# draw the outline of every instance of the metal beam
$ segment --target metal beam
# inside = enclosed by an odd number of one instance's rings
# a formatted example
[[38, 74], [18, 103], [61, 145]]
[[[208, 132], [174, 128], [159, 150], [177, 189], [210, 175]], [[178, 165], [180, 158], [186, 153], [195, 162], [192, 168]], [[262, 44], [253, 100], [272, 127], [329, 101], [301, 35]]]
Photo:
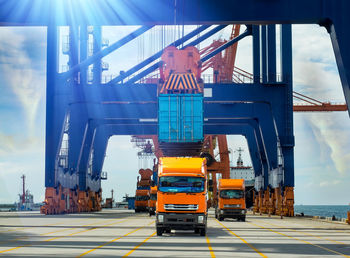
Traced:
[[68, 0], [2, 0], [0, 4], [0, 26], [15, 26], [19, 25], [34, 26], [47, 26], [51, 17], [55, 17], [55, 23], [59, 26], [66, 26], [71, 24], [80, 25], [84, 24], [91, 25], [148, 25], [165, 24], [174, 25], [174, 21], [178, 24], [245, 24], [296, 23], [301, 24], [320, 23], [328, 18], [335, 18], [338, 13], [337, 6], [346, 6], [347, 0], [296, 0], [292, 1], [286, 0], [272, 1], [250, 0], [246, 1], [236, 0], [221, 0], [220, 4], [212, 0], [194, 0], [178, 1], [176, 7], [173, 0], [100, 0], [78, 0], [74, 1]]
[[240, 40], [246, 37], [247, 36], [252, 35], [252, 27], [249, 25], [244, 33], [243, 33], [229, 41], [213, 51], [207, 55], [200, 59], [202, 63], [206, 61], [227, 48], [236, 43]]
[[[226, 27], [228, 25], [219, 25], [207, 32], [190, 43], [181, 48], [181, 49], [185, 49], [188, 46], [194, 46], [198, 44], [216, 33]], [[160, 67], [161, 63], [161, 61], [160, 61], [155, 64], [138, 74], [134, 77], [128, 80], [125, 84], [131, 84], [136, 82], [150, 73], [154, 71]]]
[[[127, 35], [110, 46], [94, 54], [88, 58], [84, 60], [70, 69], [70, 70], [61, 74], [60, 75], [62, 79], [66, 79], [70, 77], [75, 73], [81, 70], [89, 68], [88, 67], [88, 66], [101, 59], [116, 50], [129, 42], [152, 28], [152, 26], [144, 26]], [[86, 33], [86, 27], [81, 27], [81, 31], [84, 28]]]
[[[124, 72], [119, 75], [118, 76], [107, 83], [108, 85], [115, 84], [122, 81], [124, 79], [143, 68], [149, 64], [156, 60], [162, 55], [163, 51], [163, 49], [155, 54], [136, 65], [127, 71]], [[176, 47], [182, 44], [193, 37], [197, 35], [201, 32], [210, 27], [209, 25], [203, 25], [189, 33], [183, 37], [179, 39], [168, 45], [169, 46], [174, 46]]]
[[46, 92], [46, 132], [45, 139], [46, 137], [45, 154], [45, 187], [51, 187], [55, 185], [55, 167], [61, 140], [61, 136], [64, 124], [65, 109], [61, 107], [60, 103], [55, 97], [55, 93], [59, 85], [57, 81], [58, 63], [58, 58], [57, 54], [58, 50], [58, 32], [56, 26], [48, 26], [47, 45], [47, 64], [46, 83], [48, 86]]

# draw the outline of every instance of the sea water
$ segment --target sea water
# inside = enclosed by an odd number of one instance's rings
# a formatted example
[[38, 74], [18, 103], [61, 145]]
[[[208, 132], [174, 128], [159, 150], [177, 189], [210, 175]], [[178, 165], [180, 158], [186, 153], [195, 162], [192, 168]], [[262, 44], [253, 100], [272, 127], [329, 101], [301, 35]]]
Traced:
[[347, 211], [350, 211], [350, 206], [348, 205], [295, 205], [294, 208], [296, 214], [304, 213], [304, 215], [318, 216], [327, 217], [332, 217], [333, 215], [337, 218], [347, 218]]

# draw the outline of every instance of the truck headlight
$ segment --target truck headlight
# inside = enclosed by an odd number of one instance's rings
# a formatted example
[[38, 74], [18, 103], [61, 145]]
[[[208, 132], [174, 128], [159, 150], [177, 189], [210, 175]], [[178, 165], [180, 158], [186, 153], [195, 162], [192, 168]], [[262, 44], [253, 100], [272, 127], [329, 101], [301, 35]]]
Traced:
[[225, 212], [222, 210], [220, 210], [220, 214], [223, 214]]
[[204, 216], [198, 216], [198, 223], [201, 223], [201, 225], [204, 221]]
[[245, 214], [245, 210], [243, 210], [242, 209], [241, 214]]
[[164, 221], [164, 216], [162, 215], [158, 215], [158, 221], [159, 223], [163, 223]]

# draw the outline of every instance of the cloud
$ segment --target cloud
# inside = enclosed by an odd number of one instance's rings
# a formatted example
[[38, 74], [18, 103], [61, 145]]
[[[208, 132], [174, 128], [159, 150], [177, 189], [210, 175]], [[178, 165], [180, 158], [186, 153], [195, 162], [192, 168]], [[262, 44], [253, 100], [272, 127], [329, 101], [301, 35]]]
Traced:
[[349, 119], [346, 114], [311, 114], [309, 120], [309, 122], [311, 125], [315, 134], [316, 134], [319, 141], [323, 143], [323, 145], [319, 145], [326, 151], [330, 151], [329, 155], [332, 159], [337, 170], [340, 174], [344, 175], [348, 172], [350, 172], [350, 137], [349, 133], [350, 129], [350, 123]]
[[[293, 54], [294, 82], [296, 91], [311, 97], [322, 101], [341, 102], [345, 102], [340, 80], [331, 43], [329, 35], [323, 28], [314, 25], [312, 26], [293, 26], [293, 35], [294, 39], [293, 50]], [[320, 159], [326, 159], [330, 157], [337, 171], [343, 176], [350, 168], [350, 147], [348, 144], [350, 141], [350, 123], [348, 115], [345, 113], [312, 113], [301, 115], [304, 117], [303, 121], [309, 125], [309, 129], [311, 130], [319, 148]]]
[[4, 155], [5, 154], [14, 151], [16, 147], [15, 141], [15, 137], [11, 135], [6, 135], [0, 132], [0, 144], [1, 142], [0, 149], [0, 156]]
[[339, 185], [341, 182], [340, 180], [335, 180], [331, 181], [323, 181], [319, 183], [320, 187], [326, 187]]
[[0, 160], [10, 156], [13, 155], [21, 154], [26, 153], [32, 153], [38, 150], [39, 149], [41, 150], [43, 146], [43, 139], [38, 138], [34, 136], [24, 137], [23, 135], [7, 134], [0, 132]]
[[1, 37], [0, 52], [0, 64], [1, 78], [5, 81], [5, 85], [11, 89], [16, 96], [23, 109], [26, 114], [27, 124], [29, 130], [29, 134], [34, 134], [35, 128], [35, 121], [40, 102], [42, 101], [45, 91], [45, 35], [42, 28], [15, 28], [0, 28]]

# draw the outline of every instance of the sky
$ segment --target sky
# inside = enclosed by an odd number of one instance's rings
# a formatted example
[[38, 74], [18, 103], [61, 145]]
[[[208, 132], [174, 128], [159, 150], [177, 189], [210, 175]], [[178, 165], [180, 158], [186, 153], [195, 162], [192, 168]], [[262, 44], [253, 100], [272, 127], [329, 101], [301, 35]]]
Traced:
[[[12, 203], [16, 201], [21, 190], [21, 175], [26, 174], [27, 187], [34, 195], [35, 202], [44, 201], [45, 105], [46, 53], [46, 29], [41, 27], [0, 27], [0, 147], [0, 203]], [[294, 130], [296, 142], [295, 153], [295, 204], [349, 204], [350, 188], [348, 187], [350, 180], [350, 120], [346, 111], [337, 113], [294, 113]], [[314, 25], [293, 25], [293, 70], [294, 90], [323, 101], [344, 102], [342, 89], [329, 36], [324, 28]], [[119, 202], [125, 194], [134, 195], [139, 168], [149, 167], [152, 161], [138, 160], [137, 155], [138, 149], [133, 147], [129, 136], [113, 136], [109, 142], [103, 171], [108, 171], [108, 180], [102, 182], [103, 197], [109, 197], [112, 188], [115, 192], [116, 198]], [[116, 75], [121, 70], [126, 70], [139, 61], [156, 51], [180, 34], [181, 30], [164, 33], [164, 41], [160, 35], [161, 28], [157, 28], [103, 59], [109, 63], [110, 69], [104, 75]], [[247, 38], [239, 43], [236, 66], [252, 72], [251, 51], [251, 39]], [[229, 136], [229, 147], [232, 151], [230, 156], [234, 163], [237, 158], [236, 148], [244, 148], [243, 159], [246, 165], [251, 164], [246, 141], [243, 136]], [[103, 27], [103, 36], [112, 43], [136, 27]], [[203, 47], [215, 38], [226, 38], [231, 28], [227, 28], [199, 46]], [[60, 54], [61, 66], [66, 62], [66, 57]], [[66, 29], [62, 27], [62, 34], [67, 33]], [[186, 26], [185, 31], [193, 29]]]

